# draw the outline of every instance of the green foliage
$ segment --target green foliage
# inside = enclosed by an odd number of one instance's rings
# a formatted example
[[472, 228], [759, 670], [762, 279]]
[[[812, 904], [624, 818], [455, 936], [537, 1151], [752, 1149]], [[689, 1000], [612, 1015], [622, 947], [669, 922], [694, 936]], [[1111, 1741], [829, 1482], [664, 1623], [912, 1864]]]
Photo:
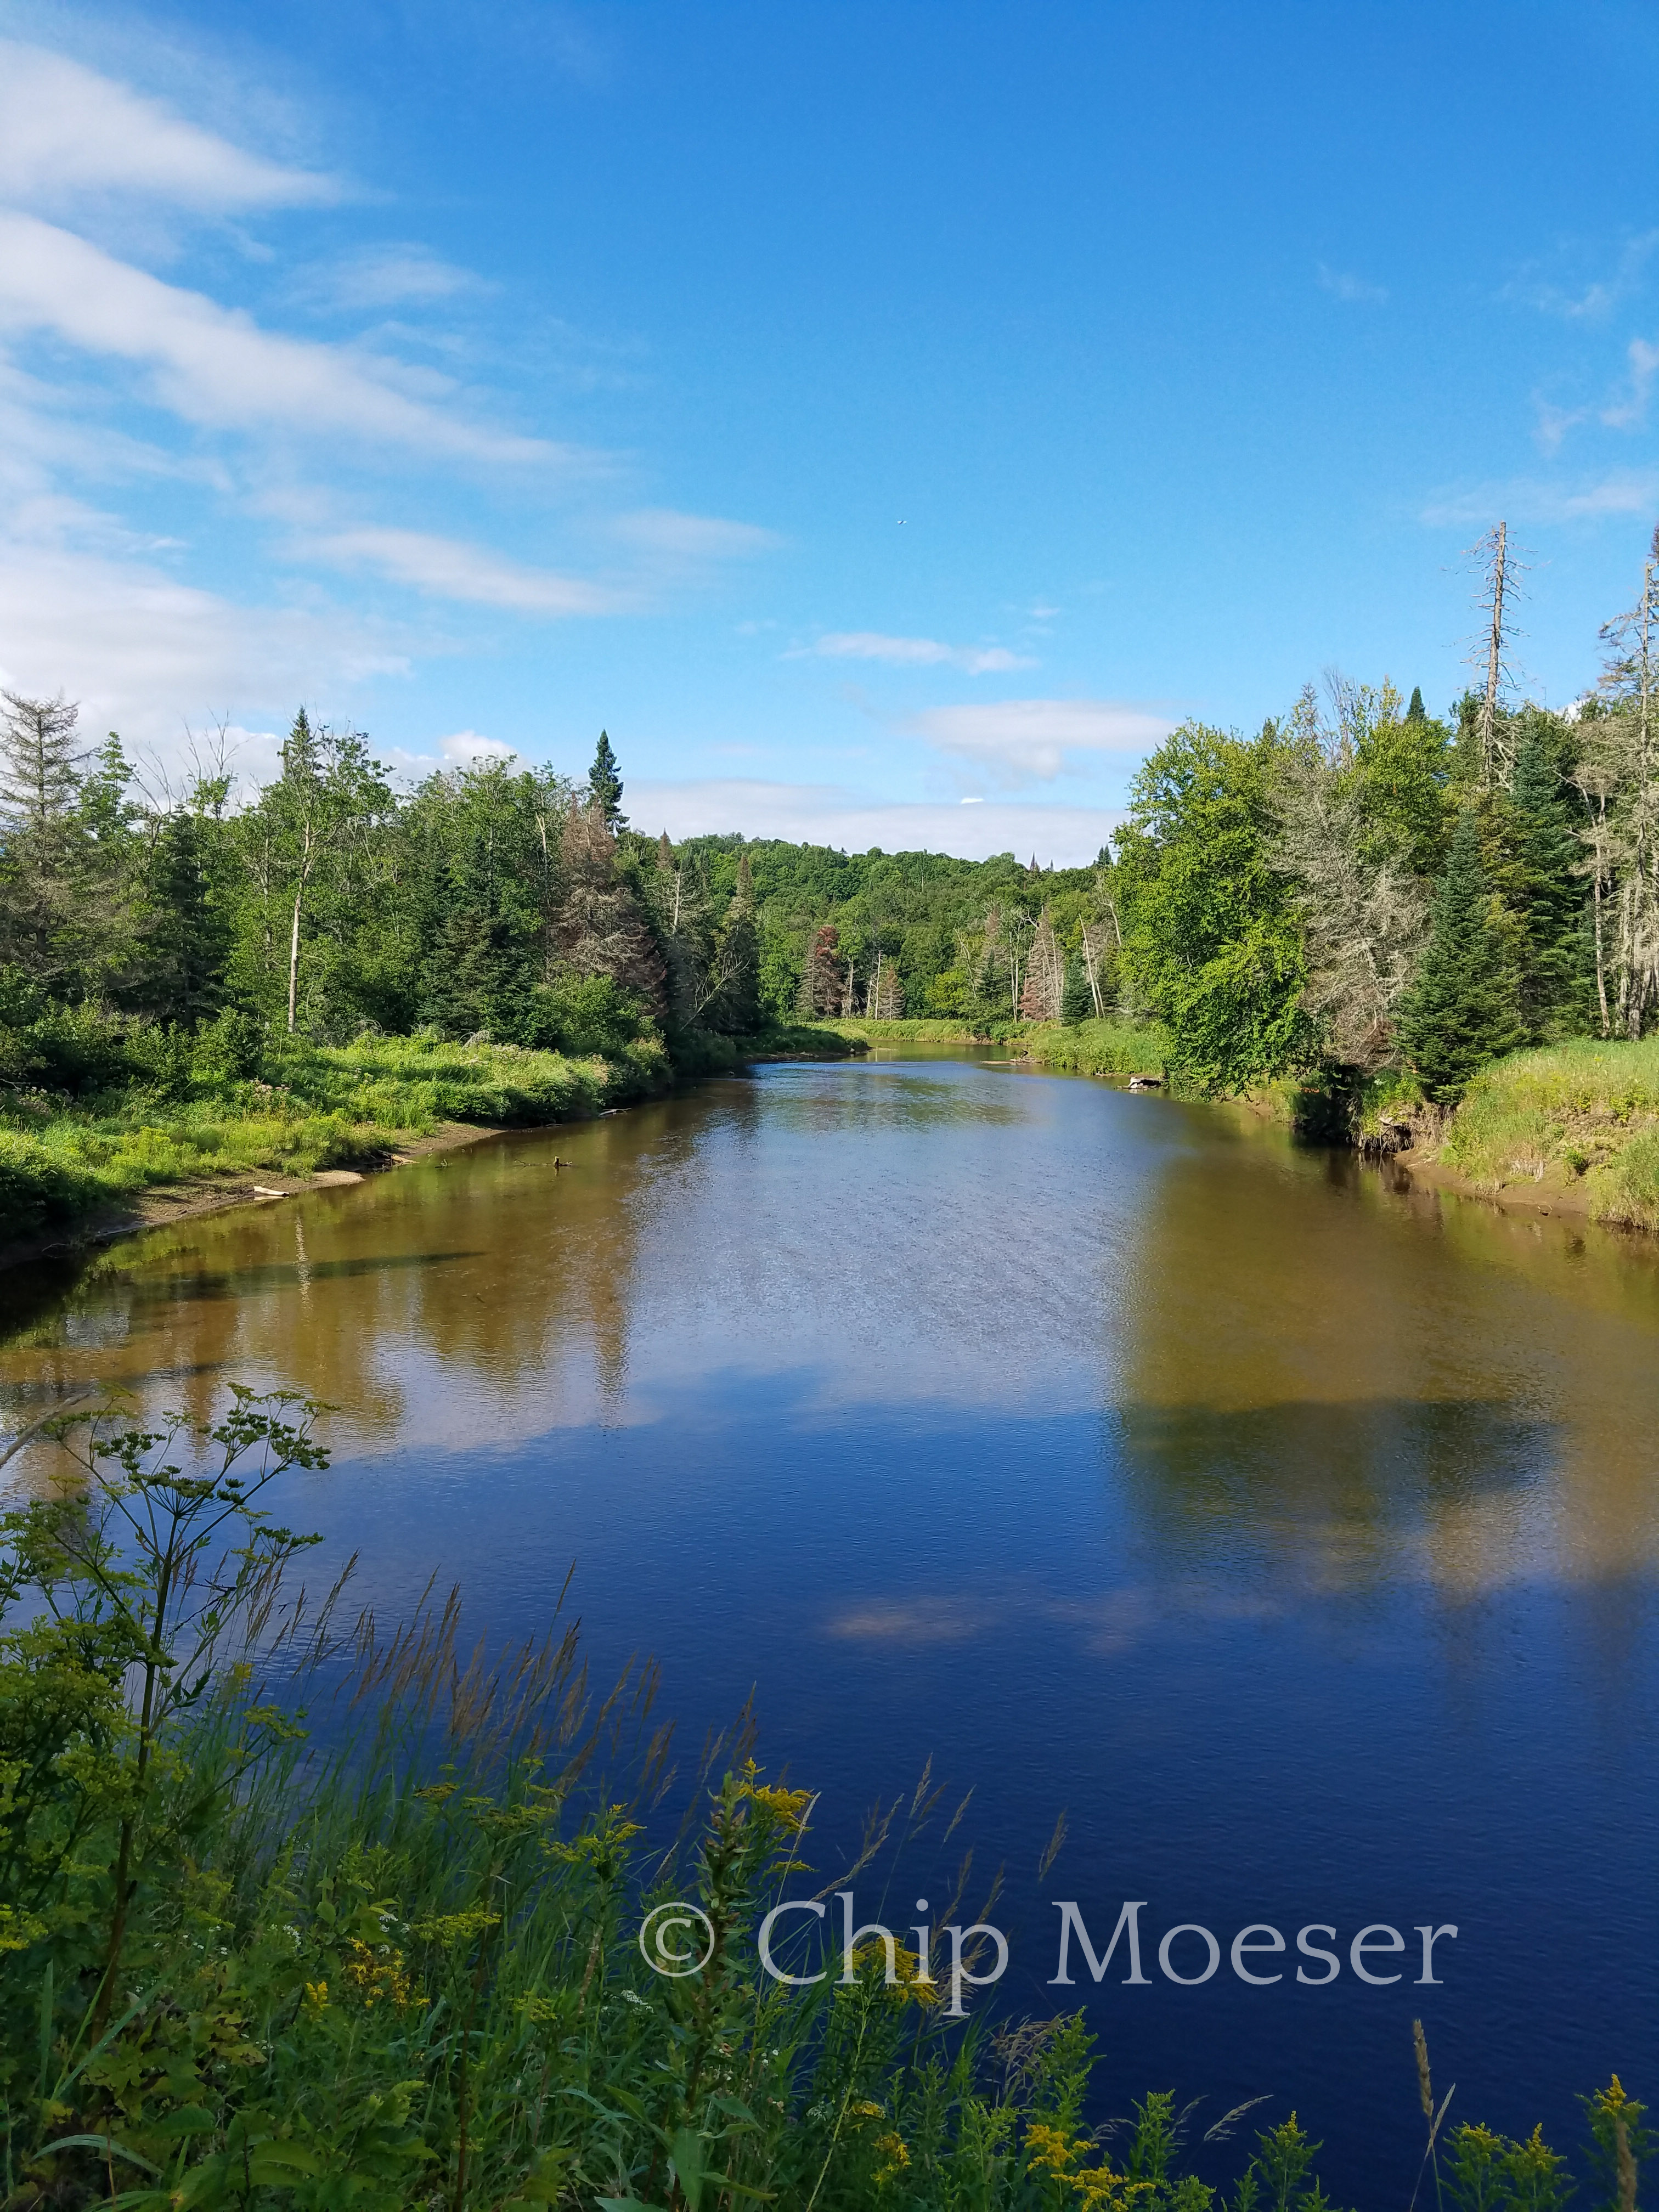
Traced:
[[1540, 714], [1524, 717], [1513, 781], [1500, 827], [1506, 860], [1504, 896], [1521, 927], [1518, 991], [1521, 1020], [1532, 1041], [1583, 1030], [1594, 1014], [1594, 963], [1580, 865], [1583, 851], [1563, 765], [1565, 727]]
[[1270, 773], [1277, 738], [1270, 730], [1253, 744], [1191, 723], [1176, 731], [1143, 765], [1132, 786], [1130, 820], [1121, 841], [1119, 867], [1125, 914], [1123, 963], [1139, 994], [1170, 1031], [1171, 1062], [1194, 1087], [1208, 1091], [1244, 1089], [1293, 1064], [1311, 1042], [1300, 1005], [1304, 973], [1299, 933], [1287, 884], [1270, 864]]
[[1454, 2128], [1446, 2141], [1445, 2197], [1456, 2212], [1559, 2212], [1575, 2191], [1565, 2161], [1544, 2142], [1540, 2127], [1523, 2141], [1506, 2138], [1479, 2123]]
[[1481, 858], [1480, 817], [1471, 806], [1461, 815], [1450, 844], [1446, 869], [1435, 893], [1429, 941], [1415, 981], [1401, 1009], [1401, 1032], [1407, 1054], [1430, 1100], [1455, 1106], [1480, 1068], [1522, 1042], [1515, 960]]
[[613, 834], [626, 824], [620, 808], [623, 787], [617, 757], [605, 731], [601, 730], [587, 781], [587, 792], [591, 802], [599, 808], [606, 826]]

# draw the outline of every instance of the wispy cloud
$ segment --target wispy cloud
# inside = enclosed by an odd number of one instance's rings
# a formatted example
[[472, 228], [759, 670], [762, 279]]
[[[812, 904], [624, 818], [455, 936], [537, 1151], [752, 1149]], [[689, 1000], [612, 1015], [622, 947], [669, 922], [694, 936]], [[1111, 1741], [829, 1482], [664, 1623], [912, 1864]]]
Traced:
[[610, 525], [610, 534], [626, 545], [645, 554], [677, 561], [708, 562], [750, 557], [775, 549], [781, 542], [775, 533], [761, 526], [728, 520], [654, 508], [619, 515]]
[[912, 718], [906, 726], [941, 753], [979, 772], [1000, 788], [1015, 789], [1055, 780], [1091, 753], [1139, 754], [1161, 742], [1173, 726], [1169, 717], [1135, 704], [1096, 700], [1034, 699], [933, 708]]
[[1355, 304], [1381, 305], [1386, 303], [1389, 295], [1386, 288], [1367, 281], [1350, 272], [1334, 270], [1322, 261], [1317, 265], [1317, 280], [1322, 288], [1340, 301]]
[[622, 612], [638, 605], [637, 595], [624, 588], [516, 563], [483, 547], [435, 534], [389, 527], [366, 526], [328, 532], [296, 543], [295, 551], [343, 568], [368, 567], [429, 596], [546, 617], [594, 616]]
[[1119, 810], [994, 800], [969, 806], [950, 803], [879, 802], [842, 787], [733, 778], [669, 781], [640, 779], [629, 784], [629, 808], [636, 823], [667, 829], [672, 839], [734, 831], [864, 851], [878, 846], [889, 852], [927, 850], [979, 860], [1007, 850], [1061, 867], [1089, 865], [1123, 818]]
[[436, 257], [417, 244], [384, 244], [365, 247], [331, 263], [318, 264], [300, 273], [290, 289], [289, 296], [303, 304], [341, 313], [376, 313], [397, 307], [432, 306], [465, 297], [483, 297], [495, 289], [482, 276]]
[[1420, 511], [1419, 520], [1431, 527], [1486, 526], [1500, 515], [1516, 521], [1557, 523], [1648, 513], [1659, 502], [1659, 470], [1613, 471], [1595, 479], [1571, 483], [1518, 477], [1442, 493], [1429, 501]]
[[862, 632], [830, 634], [819, 638], [807, 652], [823, 658], [871, 661], [898, 665], [924, 666], [951, 665], [974, 676], [1037, 665], [1030, 658], [1016, 654], [1004, 647], [955, 646], [932, 639]]
[[77, 236], [28, 216], [0, 212], [0, 326], [17, 333], [46, 332], [95, 356], [125, 361], [149, 370], [155, 398], [187, 422], [214, 428], [281, 429], [295, 434], [347, 434], [477, 461], [542, 467], [579, 459], [574, 450], [472, 422], [395, 386], [400, 367], [263, 331], [247, 316], [125, 264]]
[[185, 743], [186, 721], [229, 711], [274, 712], [304, 697], [327, 699], [375, 677], [405, 675], [410, 668], [412, 639], [387, 624], [337, 611], [242, 605], [181, 581], [152, 561], [9, 534], [0, 546], [0, 604], [6, 619], [0, 647], [0, 683], [28, 692], [55, 692], [61, 685], [81, 701], [84, 726], [95, 730], [118, 726], [125, 736], [177, 756]]
[[1600, 419], [1607, 427], [1625, 429], [1641, 428], [1645, 422], [1654, 381], [1659, 372], [1659, 346], [1639, 338], [1632, 341], [1627, 349], [1628, 383], [1624, 393], [1602, 410]]
[[165, 106], [61, 55], [15, 41], [0, 40], [0, 198], [16, 204], [58, 210], [90, 197], [137, 195], [210, 216], [328, 203], [342, 197], [339, 180], [270, 161], [170, 112]]
[[[1568, 283], [1546, 275], [1544, 262], [1535, 260], [1522, 265], [1502, 289], [1500, 297], [1566, 320], [1595, 320], [1603, 319], [1621, 301], [1640, 290], [1645, 281], [1648, 266], [1659, 246], [1659, 228], [1631, 238], [1622, 246], [1612, 271], [1600, 278]], [[1561, 260], [1577, 249], [1563, 248], [1555, 258]]]

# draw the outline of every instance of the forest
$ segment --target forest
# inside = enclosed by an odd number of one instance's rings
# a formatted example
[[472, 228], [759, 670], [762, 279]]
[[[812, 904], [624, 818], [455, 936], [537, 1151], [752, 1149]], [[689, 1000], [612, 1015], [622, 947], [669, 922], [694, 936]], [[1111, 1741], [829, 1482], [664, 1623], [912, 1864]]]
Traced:
[[[1501, 525], [1485, 543], [1485, 679], [1435, 716], [1416, 690], [1329, 674], [1251, 736], [1185, 722], [1140, 766], [1115, 842], [1083, 869], [919, 853], [856, 854], [733, 835], [672, 842], [627, 817], [621, 766], [604, 732], [585, 778], [490, 757], [398, 789], [365, 733], [295, 715], [270, 782], [243, 790], [223, 752], [202, 752], [178, 786], [142, 776], [116, 734], [89, 744], [72, 702], [5, 694], [0, 717], [0, 1194], [15, 1217], [75, 1202], [41, 1164], [70, 1116], [131, 1151], [134, 1115], [216, 1128], [256, 1113], [316, 1124], [299, 1164], [351, 1157], [349, 1130], [416, 1112], [363, 1094], [409, 1079], [408, 1040], [434, 1111], [435, 1067], [483, 1053], [504, 1119], [547, 1119], [721, 1063], [793, 1024], [921, 1019], [989, 1038], [1101, 1023], [1153, 1045], [1170, 1080], [1193, 1094], [1236, 1095], [1292, 1075], [1323, 1112], [1322, 1133], [1354, 1137], [1383, 1097], [1397, 1116], [1450, 1111], [1484, 1068], [1522, 1048], [1578, 1038], [1640, 1040], [1659, 1017], [1659, 762], [1653, 672], [1659, 533], [1629, 610], [1604, 625], [1601, 680], [1564, 713], [1517, 696], [1507, 677], [1515, 563]], [[99, 1166], [82, 1126], [76, 1161]]]

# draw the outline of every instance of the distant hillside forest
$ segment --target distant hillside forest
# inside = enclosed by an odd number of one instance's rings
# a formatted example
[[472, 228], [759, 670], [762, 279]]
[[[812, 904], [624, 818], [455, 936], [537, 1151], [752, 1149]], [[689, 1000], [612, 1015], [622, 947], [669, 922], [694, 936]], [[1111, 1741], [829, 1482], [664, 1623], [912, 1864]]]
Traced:
[[73, 1089], [74, 1066], [103, 1040], [210, 1033], [248, 1071], [283, 1033], [325, 1046], [412, 1033], [592, 1054], [659, 1036], [676, 1059], [698, 1035], [752, 1037], [779, 1024], [835, 1016], [943, 1018], [978, 1033], [1101, 1017], [1161, 1023], [1174, 1070], [1198, 1091], [1237, 1091], [1291, 1068], [1407, 1069], [1431, 1103], [1453, 1103], [1480, 1066], [1518, 1045], [1576, 1035], [1639, 1036], [1659, 1016], [1659, 728], [1655, 728], [1656, 563], [1645, 564], [1635, 608], [1605, 628], [1606, 667], [1596, 691], [1564, 715], [1509, 696], [1503, 668], [1512, 562], [1501, 528], [1489, 541], [1487, 679], [1438, 720], [1413, 693], [1332, 677], [1251, 737], [1185, 723], [1144, 763], [1116, 841], [1089, 867], [1053, 870], [1005, 854], [978, 864], [925, 853], [855, 854], [736, 836], [672, 841], [627, 821], [621, 769], [604, 734], [586, 781], [488, 759], [398, 791], [363, 734], [294, 720], [274, 781], [238, 799], [224, 763], [201, 765], [181, 792], [146, 791], [116, 735], [88, 751], [72, 704], [6, 695], [0, 726], [0, 1082]]

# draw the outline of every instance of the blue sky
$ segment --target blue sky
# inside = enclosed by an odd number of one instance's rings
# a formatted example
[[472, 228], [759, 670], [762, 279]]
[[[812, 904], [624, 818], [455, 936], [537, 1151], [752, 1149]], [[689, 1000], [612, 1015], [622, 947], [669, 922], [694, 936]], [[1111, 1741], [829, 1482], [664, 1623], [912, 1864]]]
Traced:
[[1145, 749], [1185, 714], [1249, 728], [1329, 665], [1451, 700], [1476, 620], [1464, 548], [1502, 515], [1529, 560], [1517, 659], [1534, 693], [1562, 704], [1595, 679], [1597, 625], [1632, 600], [1659, 504], [1659, 15], [1650, 5], [1088, 6], [465, 5], [297, 0], [108, 9], [0, 3], [0, 669], [9, 685], [68, 692], [168, 770], [220, 720], [256, 776], [297, 702], [363, 727], [404, 774], [498, 747], [580, 773], [606, 725], [639, 825], [1090, 858]]

